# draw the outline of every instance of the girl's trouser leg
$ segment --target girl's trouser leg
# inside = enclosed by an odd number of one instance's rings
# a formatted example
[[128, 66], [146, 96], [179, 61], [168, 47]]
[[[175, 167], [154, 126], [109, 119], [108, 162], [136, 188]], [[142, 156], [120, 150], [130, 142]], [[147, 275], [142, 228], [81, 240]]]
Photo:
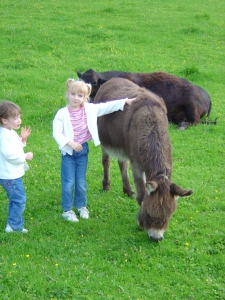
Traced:
[[72, 209], [72, 204], [73, 194], [75, 183], [75, 160], [73, 156], [74, 155], [72, 155], [67, 154], [62, 156], [61, 167], [61, 176], [62, 196], [62, 210], [64, 211], [68, 211]]
[[15, 231], [22, 230], [24, 227], [24, 222], [23, 213], [25, 209], [26, 203], [26, 196], [22, 180], [22, 178], [17, 178], [19, 179], [9, 180], [0, 180], [0, 184], [2, 185], [6, 192], [9, 199], [8, 214], [8, 218], [7, 222]]
[[74, 205], [78, 210], [82, 207], [86, 207], [87, 205], [87, 191], [86, 174], [87, 170], [88, 158], [89, 148], [87, 143], [85, 143], [81, 146], [83, 146], [83, 150], [82, 151], [77, 153], [76, 160], [76, 165], [75, 184], [75, 190]]

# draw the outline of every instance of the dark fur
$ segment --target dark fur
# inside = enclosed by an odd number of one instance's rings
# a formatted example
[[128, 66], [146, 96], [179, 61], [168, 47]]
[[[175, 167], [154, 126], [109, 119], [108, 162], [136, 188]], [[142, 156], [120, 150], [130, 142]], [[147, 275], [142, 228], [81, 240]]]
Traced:
[[200, 119], [207, 115], [208, 119], [211, 111], [211, 100], [209, 94], [204, 90], [202, 88], [191, 83], [187, 80], [164, 72], [142, 73], [137, 73], [117, 71], [99, 72], [89, 69], [83, 75], [80, 71], [76, 71], [79, 78], [92, 85], [92, 89], [91, 98], [94, 98], [101, 85], [110, 79], [116, 77], [126, 78], [140, 86], [144, 87], [160, 96], [165, 102], [167, 109], [167, 114], [168, 120], [178, 125], [178, 129], [184, 129], [193, 124], [200, 124]]
[[162, 99], [144, 88], [142, 88], [128, 80], [120, 78], [113, 78], [103, 84], [97, 93], [95, 98], [95, 102], [103, 102], [109, 99], [116, 99], [124, 97], [136, 97], [131, 106], [125, 105], [124, 110], [103, 116], [98, 118], [98, 127], [102, 150], [102, 161], [104, 170], [103, 189], [108, 191], [110, 184], [109, 172], [110, 164], [110, 156], [114, 156], [118, 157], [123, 183], [123, 191], [129, 195], [134, 194], [130, 186], [127, 169], [129, 160], [131, 162], [133, 174], [137, 195], [137, 201], [140, 207], [138, 218], [138, 222], [141, 227], [148, 230], [149, 236], [152, 240], [161, 240], [170, 218], [173, 213], [176, 209], [176, 201], [175, 196], [189, 196], [193, 191], [182, 189], [171, 182], [172, 164], [171, 145], [168, 130], [168, 122], [166, 114], [166, 107]]

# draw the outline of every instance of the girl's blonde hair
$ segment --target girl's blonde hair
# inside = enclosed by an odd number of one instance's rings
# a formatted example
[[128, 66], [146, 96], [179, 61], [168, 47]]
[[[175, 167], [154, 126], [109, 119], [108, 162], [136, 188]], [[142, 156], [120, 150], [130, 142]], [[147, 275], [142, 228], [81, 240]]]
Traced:
[[91, 93], [92, 86], [89, 84], [88, 84], [81, 80], [77, 80], [70, 78], [69, 78], [66, 83], [66, 87], [68, 92], [71, 93], [81, 93], [85, 95], [86, 101], [88, 101]]
[[21, 115], [21, 110], [19, 106], [12, 102], [11, 101], [3, 100], [0, 104], [0, 122], [1, 126], [3, 124], [2, 119], [6, 119], [13, 118], [17, 117]]

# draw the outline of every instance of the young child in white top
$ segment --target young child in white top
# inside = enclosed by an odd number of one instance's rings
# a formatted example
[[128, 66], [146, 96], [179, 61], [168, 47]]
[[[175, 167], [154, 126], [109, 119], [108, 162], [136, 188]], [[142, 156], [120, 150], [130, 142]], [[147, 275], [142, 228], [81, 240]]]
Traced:
[[53, 121], [53, 136], [57, 143], [58, 143], [61, 154], [61, 175], [62, 197], [62, 215], [67, 221], [78, 222], [78, 218], [73, 210], [73, 206], [77, 209], [81, 218], [88, 219], [89, 217], [89, 212], [87, 208], [87, 197], [86, 192], [87, 188], [86, 179], [86, 175], [89, 149], [87, 141], [91, 139], [93, 140], [96, 146], [100, 144], [97, 125], [97, 118], [100, 116], [111, 113], [118, 110], [123, 110], [123, 108], [126, 103], [130, 105], [135, 98], [110, 101], [105, 103], [100, 103], [96, 104], [92, 103], [88, 103], [88, 98], [91, 92], [91, 85], [79, 80], [68, 79], [66, 83], [68, 104], [66, 107], [59, 109]]
[[26, 196], [22, 180], [22, 177], [28, 168], [25, 160], [32, 160], [33, 156], [33, 152], [24, 153], [23, 147], [26, 146], [26, 138], [31, 134], [30, 128], [22, 128], [20, 138], [14, 129], [19, 129], [21, 124], [21, 110], [17, 105], [9, 101], [2, 101], [0, 104], [0, 184], [6, 192], [9, 199], [9, 204], [7, 224], [5, 230], [7, 232], [12, 232], [19, 231], [25, 233], [29, 232], [24, 227], [24, 222], [23, 213], [25, 209], [26, 201]]

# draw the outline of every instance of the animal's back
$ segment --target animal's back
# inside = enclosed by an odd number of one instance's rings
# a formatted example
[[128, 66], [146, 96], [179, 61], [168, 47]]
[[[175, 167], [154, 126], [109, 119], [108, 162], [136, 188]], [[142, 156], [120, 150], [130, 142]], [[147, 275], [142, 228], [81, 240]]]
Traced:
[[134, 83], [127, 79], [123, 79], [118, 77], [116, 78], [112, 78], [102, 85], [100, 89], [98, 91], [94, 99], [95, 103], [118, 99], [126, 98], [130, 98], [135, 96], [140, 88], [137, 84]]
[[[106, 115], [102, 116], [98, 118], [98, 125], [99, 135], [102, 146], [109, 155], [118, 157], [122, 161], [128, 159], [127, 155], [126, 146], [126, 132], [124, 132], [125, 124], [125, 117], [127, 109], [125, 105], [123, 112], [119, 111]], [[124, 79], [113, 78], [103, 84], [97, 93], [94, 100], [95, 103], [104, 102], [118, 99], [135, 97], [140, 87], [128, 80]]]
[[[127, 97], [131, 98], [136, 96], [137, 100], [133, 102], [131, 106], [127, 105], [124, 107], [124, 111], [118, 111], [108, 115], [103, 116], [98, 119], [98, 125], [99, 135], [102, 146], [109, 155], [118, 157], [121, 160], [126, 160], [128, 159], [132, 161], [132, 157], [139, 161], [140, 164], [144, 163], [137, 159], [141, 154], [136, 152], [148, 147], [147, 142], [151, 132], [154, 132], [154, 136], [158, 135], [161, 140], [161, 138], [169, 140], [168, 131], [168, 123], [166, 115], [166, 107], [163, 100], [154, 94], [144, 88], [141, 88], [137, 85], [126, 79], [113, 78], [103, 85], [98, 92], [95, 98], [95, 102], [103, 102], [108, 99], [117, 99]], [[157, 141], [161, 144], [162, 152], [163, 150], [163, 145], [168, 143], [168, 141]], [[148, 151], [146, 148], [144, 152]]]

